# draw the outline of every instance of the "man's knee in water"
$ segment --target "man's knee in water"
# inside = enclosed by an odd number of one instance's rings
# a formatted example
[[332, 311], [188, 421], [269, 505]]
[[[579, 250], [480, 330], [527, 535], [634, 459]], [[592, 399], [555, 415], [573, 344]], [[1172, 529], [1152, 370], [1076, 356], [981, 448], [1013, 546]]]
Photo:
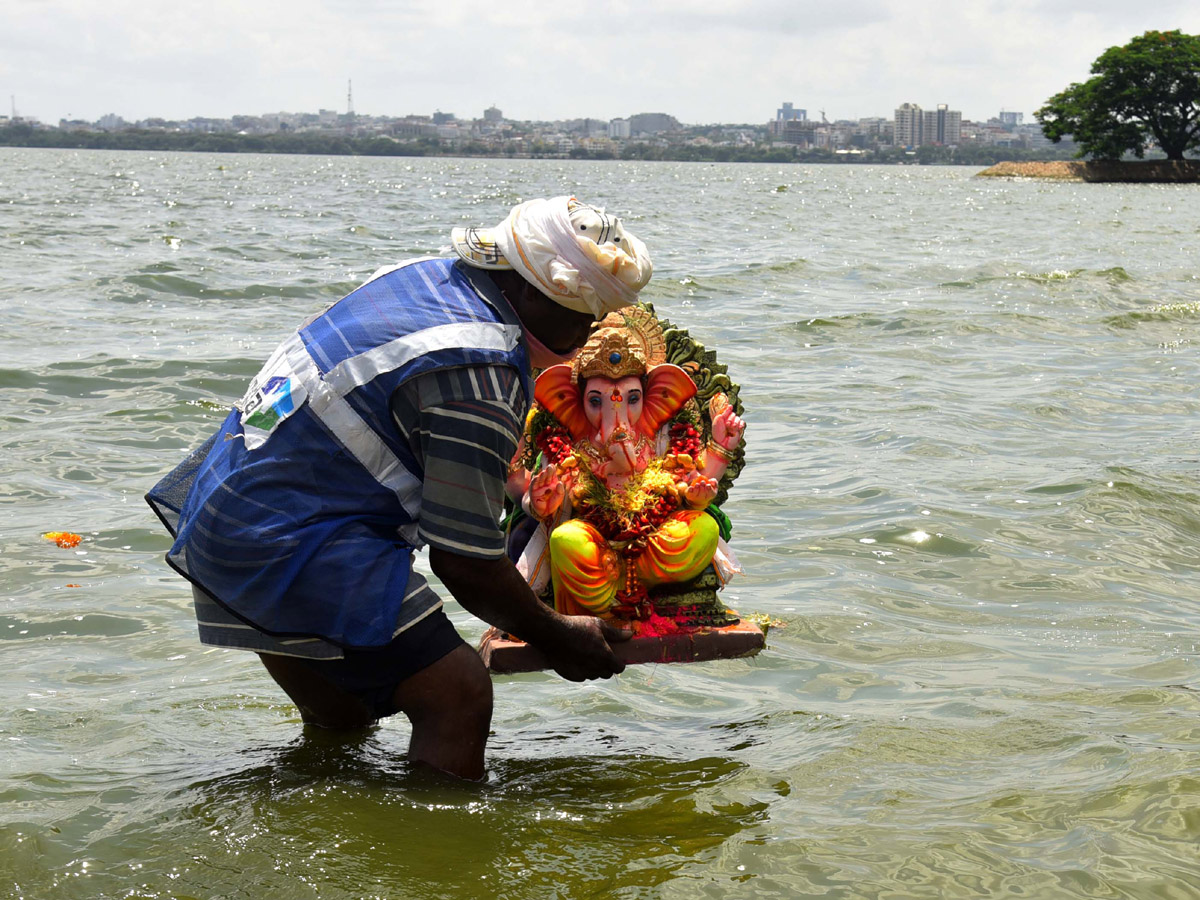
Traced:
[[393, 704], [396, 711], [404, 713], [414, 725], [442, 721], [465, 725], [485, 720], [490, 724], [493, 705], [493, 691], [491, 677], [474, 649], [464, 644], [427, 668], [414, 674], [397, 686], [393, 695]]

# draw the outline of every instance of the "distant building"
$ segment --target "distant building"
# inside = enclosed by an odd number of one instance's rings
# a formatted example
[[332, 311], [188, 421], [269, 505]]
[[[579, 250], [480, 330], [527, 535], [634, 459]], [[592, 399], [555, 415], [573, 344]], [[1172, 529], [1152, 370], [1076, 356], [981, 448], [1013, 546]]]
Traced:
[[570, 130], [577, 132], [583, 140], [594, 138], [602, 138], [607, 139], [608, 133], [608, 124], [596, 119], [586, 118], [579, 122], [578, 127]]
[[923, 115], [922, 144], [933, 144], [945, 146], [957, 146], [961, 141], [961, 126], [962, 116], [960, 111], [949, 110], [948, 104], [939, 104], [935, 111], [926, 111]]
[[780, 122], [797, 120], [804, 121], [807, 119], [807, 109], [794, 109], [792, 102], [784, 102], [780, 108], [776, 111], [775, 121]]
[[895, 146], [913, 148], [925, 145], [957, 146], [961, 141], [961, 130], [962, 116], [961, 111], [950, 110], [947, 104], [939, 104], [935, 110], [923, 110], [918, 104], [904, 103], [894, 111], [893, 141]]
[[998, 117], [1001, 124], [1010, 127], [1015, 127], [1023, 124], [1023, 112], [1013, 112], [1002, 110]]
[[893, 123], [882, 117], [859, 118], [855, 133], [867, 135], [876, 139], [880, 139], [893, 128]]
[[893, 142], [896, 147], [915, 147], [921, 145], [923, 123], [921, 106], [915, 104], [905, 103], [894, 110], [894, 119]]
[[456, 117], [453, 113], [444, 113], [439, 110], [434, 112], [432, 119], [433, 124], [439, 126], [445, 125], [455, 121]]
[[[1044, 134], [1040, 125], [1034, 124], [1027, 125], [1017, 124], [1013, 129], [1013, 134], [1018, 135], [1023, 139], [1024, 145], [1030, 149], [1039, 150], [1049, 149], [1054, 144]], [[1069, 139], [1063, 142], [1065, 146], [1073, 145], [1073, 141]]]
[[778, 123], [780, 127], [777, 136], [786, 143], [793, 144], [800, 147], [811, 147], [817, 144], [817, 124], [801, 119], [793, 119], [789, 120], [783, 120]]
[[438, 137], [438, 127], [433, 125], [429, 116], [409, 116], [393, 123], [391, 129], [392, 134], [398, 138], [409, 140], [425, 137]]
[[127, 124], [124, 119], [116, 114], [111, 113], [103, 116], [97, 121], [97, 127], [105, 131], [113, 131], [123, 129]]
[[679, 122], [672, 116], [662, 113], [640, 113], [629, 117], [631, 136], [647, 135], [651, 136], [667, 132], [678, 131], [680, 127]]
[[590, 152], [603, 153], [612, 153], [616, 152], [617, 148], [613, 141], [606, 137], [589, 137], [581, 140], [577, 143], [580, 147]]
[[258, 116], [241, 114], [232, 116], [232, 128], [239, 133], [247, 134], [252, 133], [261, 133], [266, 130], [262, 118]]
[[493, 106], [484, 110], [483, 118], [486, 123], [493, 124], [500, 124], [503, 120], [503, 116], [502, 111], [498, 108]]
[[849, 145], [861, 149], [866, 149], [875, 147], [882, 143], [891, 143], [894, 125], [891, 120], [879, 117], [860, 118], [849, 130]]
[[218, 133], [232, 130], [232, 121], [229, 119], [217, 119], [205, 117], [193, 117], [184, 124], [184, 128], [189, 131], [208, 133]]
[[615, 140], [631, 138], [631, 128], [629, 119], [619, 118], [613, 118], [608, 124], [607, 133], [609, 138]]

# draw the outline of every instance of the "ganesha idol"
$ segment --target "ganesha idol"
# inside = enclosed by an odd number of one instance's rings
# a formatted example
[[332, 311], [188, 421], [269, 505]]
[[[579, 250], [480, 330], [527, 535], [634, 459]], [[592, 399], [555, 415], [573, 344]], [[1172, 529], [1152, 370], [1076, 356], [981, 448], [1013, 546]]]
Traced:
[[729, 522], [714, 504], [728, 467], [737, 455], [745, 426], [724, 392], [714, 392], [703, 407], [696, 402], [697, 386], [685, 368], [669, 363], [662, 328], [649, 310], [636, 307], [610, 315], [601, 322], [572, 365], [557, 365], [542, 372], [535, 382], [535, 402], [509, 483], [510, 492], [521, 498], [522, 508], [538, 525], [517, 565], [539, 595], [551, 591], [555, 610], [568, 615], [589, 614], [611, 619], [642, 620], [684, 613], [690, 624], [725, 624], [720, 604], [698, 617], [697, 603], [678, 603], [697, 584], [719, 587], [740, 569], [721, 534]]

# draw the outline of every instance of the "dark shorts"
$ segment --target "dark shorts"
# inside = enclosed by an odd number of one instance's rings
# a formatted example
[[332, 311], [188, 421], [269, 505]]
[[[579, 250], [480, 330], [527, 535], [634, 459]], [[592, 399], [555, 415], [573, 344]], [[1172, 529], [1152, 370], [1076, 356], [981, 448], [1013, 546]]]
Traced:
[[428, 667], [465, 643], [443, 611], [438, 609], [402, 632], [389, 644], [383, 648], [345, 649], [344, 658], [332, 660], [303, 659], [299, 661], [338, 687], [363, 701], [377, 718], [389, 717], [399, 711], [393, 705], [393, 695], [396, 687], [407, 678]]
[[[193, 584], [192, 588], [201, 641], [207, 645], [256, 651], [261, 654], [283, 654], [315, 672], [322, 678], [365, 702], [377, 718], [393, 715], [392, 698], [395, 687], [401, 682], [437, 661], [464, 643], [439, 605], [417, 622], [404, 630], [384, 647], [339, 650], [334, 644], [311, 638], [275, 638], [255, 629], [228, 612], [207, 592]], [[340, 652], [344, 658], [331, 658]], [[426, 591], [436, 603], [436, 596]]]

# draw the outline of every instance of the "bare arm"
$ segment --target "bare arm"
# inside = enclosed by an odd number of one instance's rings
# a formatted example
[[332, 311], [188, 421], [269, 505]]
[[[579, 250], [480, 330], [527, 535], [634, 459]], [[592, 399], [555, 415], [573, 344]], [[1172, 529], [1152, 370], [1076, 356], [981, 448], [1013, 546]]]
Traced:
[[484, 559], [462, 556], [430, 546], [429, 557], [432, 570], [461, 605], [475, 616], [528, 642], [543, 652], [556, 672], [572, 682], [607, 677], [622, 672], [625, 666], [613, 653], [608, 641], [627, 640], [630, 635], [595, 617], [561, 615], [539, 601], [508, 558]]

